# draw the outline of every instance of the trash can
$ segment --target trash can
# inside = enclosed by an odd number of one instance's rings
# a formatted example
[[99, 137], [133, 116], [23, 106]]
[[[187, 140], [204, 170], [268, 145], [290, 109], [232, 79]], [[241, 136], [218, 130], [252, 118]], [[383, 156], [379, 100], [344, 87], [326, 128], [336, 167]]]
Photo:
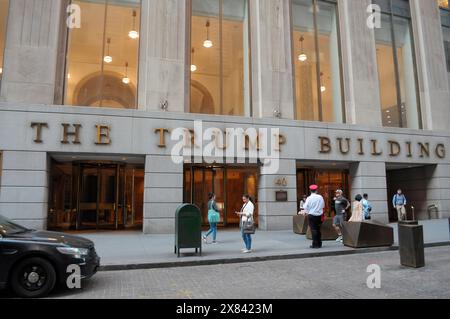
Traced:
[[416, 268], [420, 268], [425, 266], [424, 242], [423, 233], [423, 226], [421, 225], [415, 224], [410, 221], [410, 222], [399, 223], [398, 226], [399, 250], [400, 255], [401, 265], [408, 267]]
[[428, 217], [430, 220], [433, 219], [439, 219], [439, 210], [437, 206], [433, 204], [427, 207]]
[[180, 258], [180, 249], [195, 249], [195, 253], [202, 255], [201, 224], [202, 224], [201, 211], [197, 206], [189, 204], [183, 204], [176, 210], [175, 217], [175, 253]]

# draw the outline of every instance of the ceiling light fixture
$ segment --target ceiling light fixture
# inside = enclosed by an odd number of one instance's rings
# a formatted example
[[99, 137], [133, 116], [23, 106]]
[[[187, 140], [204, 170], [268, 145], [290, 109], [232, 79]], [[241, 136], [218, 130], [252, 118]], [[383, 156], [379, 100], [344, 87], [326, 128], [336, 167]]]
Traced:
[[304, 52], [304, 48], [303, 44], [304, 40], [305, 40], [303, 36], [300, 37], [301, 48], [301, 52], [299, 56], [298, 55], [298, 60], [302, 62], [303, 62], [307, 61], [308, 57], [307, 56]]
[[126, 62], [125, 65], [125, 75], [123, 79], [122, 80], [123, 83], [127, 85], [131, 82], [128, 76], [128, 62]]
[[213, 43], [210, 39], [210, 34], [209, 30], [210, 26], [210, 22], [209, 19], [206, 23], [207, 35], [207, 37], [203, 44], [203, 45], [205, 48], [209, 48], [213, 47]]
[[320, 80], [321, 86], [320, 88], [322, 93], [324, 93], [326, 91], [326, 87], [323, 83], [323, 75], [324, 75], [321, 71], [320, 76]]
[[191, 61], [192, 61], [191, 66], [191, 72], [193, 72], [197, 71], [197, 67], [194, 62], [194, 58], [195, 50], [196, 49], [192, 48]]
[[133, 25], [132, 29], [129, 33], [128, 35], [130, 38], [134, 40], [139, 38], [139, 34], [137, 30], [136, 32], [136, 20], [137, 14], [136, 10], [133, 10], [133, 14], [132, 12], [133, 18]]
[[110, 50], [111, 38], [108, 38], [107, 41], [107, 54], [104, 58], [104, 62], [109, 64], [110, 63], [114, 60], [113, 59], [111, 55], [110, 54]]

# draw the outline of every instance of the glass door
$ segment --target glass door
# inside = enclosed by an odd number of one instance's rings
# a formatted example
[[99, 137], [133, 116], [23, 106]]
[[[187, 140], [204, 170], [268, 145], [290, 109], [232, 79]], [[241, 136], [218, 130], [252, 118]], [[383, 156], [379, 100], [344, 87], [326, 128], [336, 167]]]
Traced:
[[298, 206], [303, 195], [309, 195], [309, 186], [316, 183], [319, 187], [318, 193], [324, 197], [325, 205], [325, 212], [328, 217], [334, 216], [334, 201], [335, 191], [339, 189], [343, 190], [346, 197], [351, 200], [348, 196], [350, 196], [349, 177], [349, 173], [344, 170], [327, 170], [301, 169], [297, 171], [297, 188]]
[[91, 164], [80, 164], [79, 169], [79, 179], [77, 229], [117, 229], [119, 225], [118, 215], [119, 203], [119, 194], [118, 190], [119, 186], [119, 165]]
[[[202, 220], [204, 225], [208, 225], [207, 215], [208, 213], [208, 195], [211, 191], [216, 194], [216, 202], [221, 212], [222, 222], [218, 225], [225, 226], [235, 226], [239, 225], [239, 217], [234, 213], [242, 209], [242, 194], [249, 194], [256, 203], [257, 199], [258, 168], [249, 167], [241, 168], [215, 167], [186, 167], [184, 175], [184, 202], [193, 203], [201, 209], [203, 218]], [[255, 216], [257, 222], [257, 205], [255, 205]]]

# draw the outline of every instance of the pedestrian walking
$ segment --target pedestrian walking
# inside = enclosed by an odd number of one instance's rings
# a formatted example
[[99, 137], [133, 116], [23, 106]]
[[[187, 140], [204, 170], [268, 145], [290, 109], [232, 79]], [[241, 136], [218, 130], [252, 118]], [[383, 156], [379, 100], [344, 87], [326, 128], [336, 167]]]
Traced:
[[363, 208], [364, 220], [371, 220], [372, 205], [371, 204], [369, 200], [369, 195], [364, 193], [362, 203]]
[[213, 193], [209, 193], [208, 198], [209, 196], [208, 209], [208, 221], [210, 225], [210, 229], [207, 233], [203, 238], [204, 242], [207, 243], [207, 238], [212, 234], [213, 239], [212, 243], [217, 245], [217, 228], [218, 224], [220, 221], [220, 214], [216, 201], [216, 195]]
[[333, 226], [338, 234], [338, 238], [335, 240], [338, 242], [343, 242], [342, 229], [342, 225], [345, 220], [346, 222], [346, 212], [351, 205], [349, 201], [344, 197], [343, 192], [342, 190], [337, 190], [335, 194], [336, 197], [334, 199], [334, 204], [336, 215], [333, 220]]
[[398, 221], [401, 221], [406, 219], [406, 206], [407, 202], [406, 197], [403, 193], [401, 189], [398, 189], [397, 194], [394, 195], [393, 200], [393, 205], [394, 207], [397, 211], [398, 217]]
[[310, 187], [311, 195], [307, 199], [304, 206], [304, 211], [308, 216], [308, 220], [312, 235], [313, 242], [310, 248], [314, 249], [318, 249], [322, 248], [321, 227], [323, 222], [322, 218], [324, 213], [325, 204], [324, 200], [322, 196], [318, 194], [318, 185], [311, 185]]
[[241, 232], [245, 247], [242, 251], [242, 253], [252, 253], [252, 235], [255, 231], [254, 215], [254, 211], [255, 207], [249, 195], [245, 194], [242, 198], [243, 202], [242, 208], [240, 212], [236, 212], [237, 215], [239, 215], [241, 220], [240, 223]]
[[354, 203], [353, 201], [352, 210], [352, 215], [349, 221], [350, 222], [362, 222], [364, 219], [363, 206], [362, 202], [363, 198], [359, 193], [358, 195], [356, 195]]

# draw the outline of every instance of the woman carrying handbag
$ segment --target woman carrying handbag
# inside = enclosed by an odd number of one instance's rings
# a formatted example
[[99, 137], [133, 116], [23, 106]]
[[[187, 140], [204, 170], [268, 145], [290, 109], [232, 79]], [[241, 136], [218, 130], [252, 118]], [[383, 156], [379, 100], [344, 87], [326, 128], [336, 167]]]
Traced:
[[251, 200], [249, 195], [243, 195], [243, 202], [244, 204], [240, 212], [235, 213], [240, 216], [241, 220], [240, 224], [242, 236], [246, 247], [242, 250], [242, 253], [252, 253], [252, 239], [251, 235], [255, 233], [254, 212], [254, 205]]
[[216, 203], [216, 196], [213, 192], [208, 195], [209, 199], [208, 206], [208, 221], [210, 225], [210, 229], [208, 233], [204, 236], [203, 237], [204, 242], [207, 243], [207, 239], [212, 233], [213, 239], [212, 244], [217, 244], [217, 226], [220, 221], [220, 215], [219, 210]]

